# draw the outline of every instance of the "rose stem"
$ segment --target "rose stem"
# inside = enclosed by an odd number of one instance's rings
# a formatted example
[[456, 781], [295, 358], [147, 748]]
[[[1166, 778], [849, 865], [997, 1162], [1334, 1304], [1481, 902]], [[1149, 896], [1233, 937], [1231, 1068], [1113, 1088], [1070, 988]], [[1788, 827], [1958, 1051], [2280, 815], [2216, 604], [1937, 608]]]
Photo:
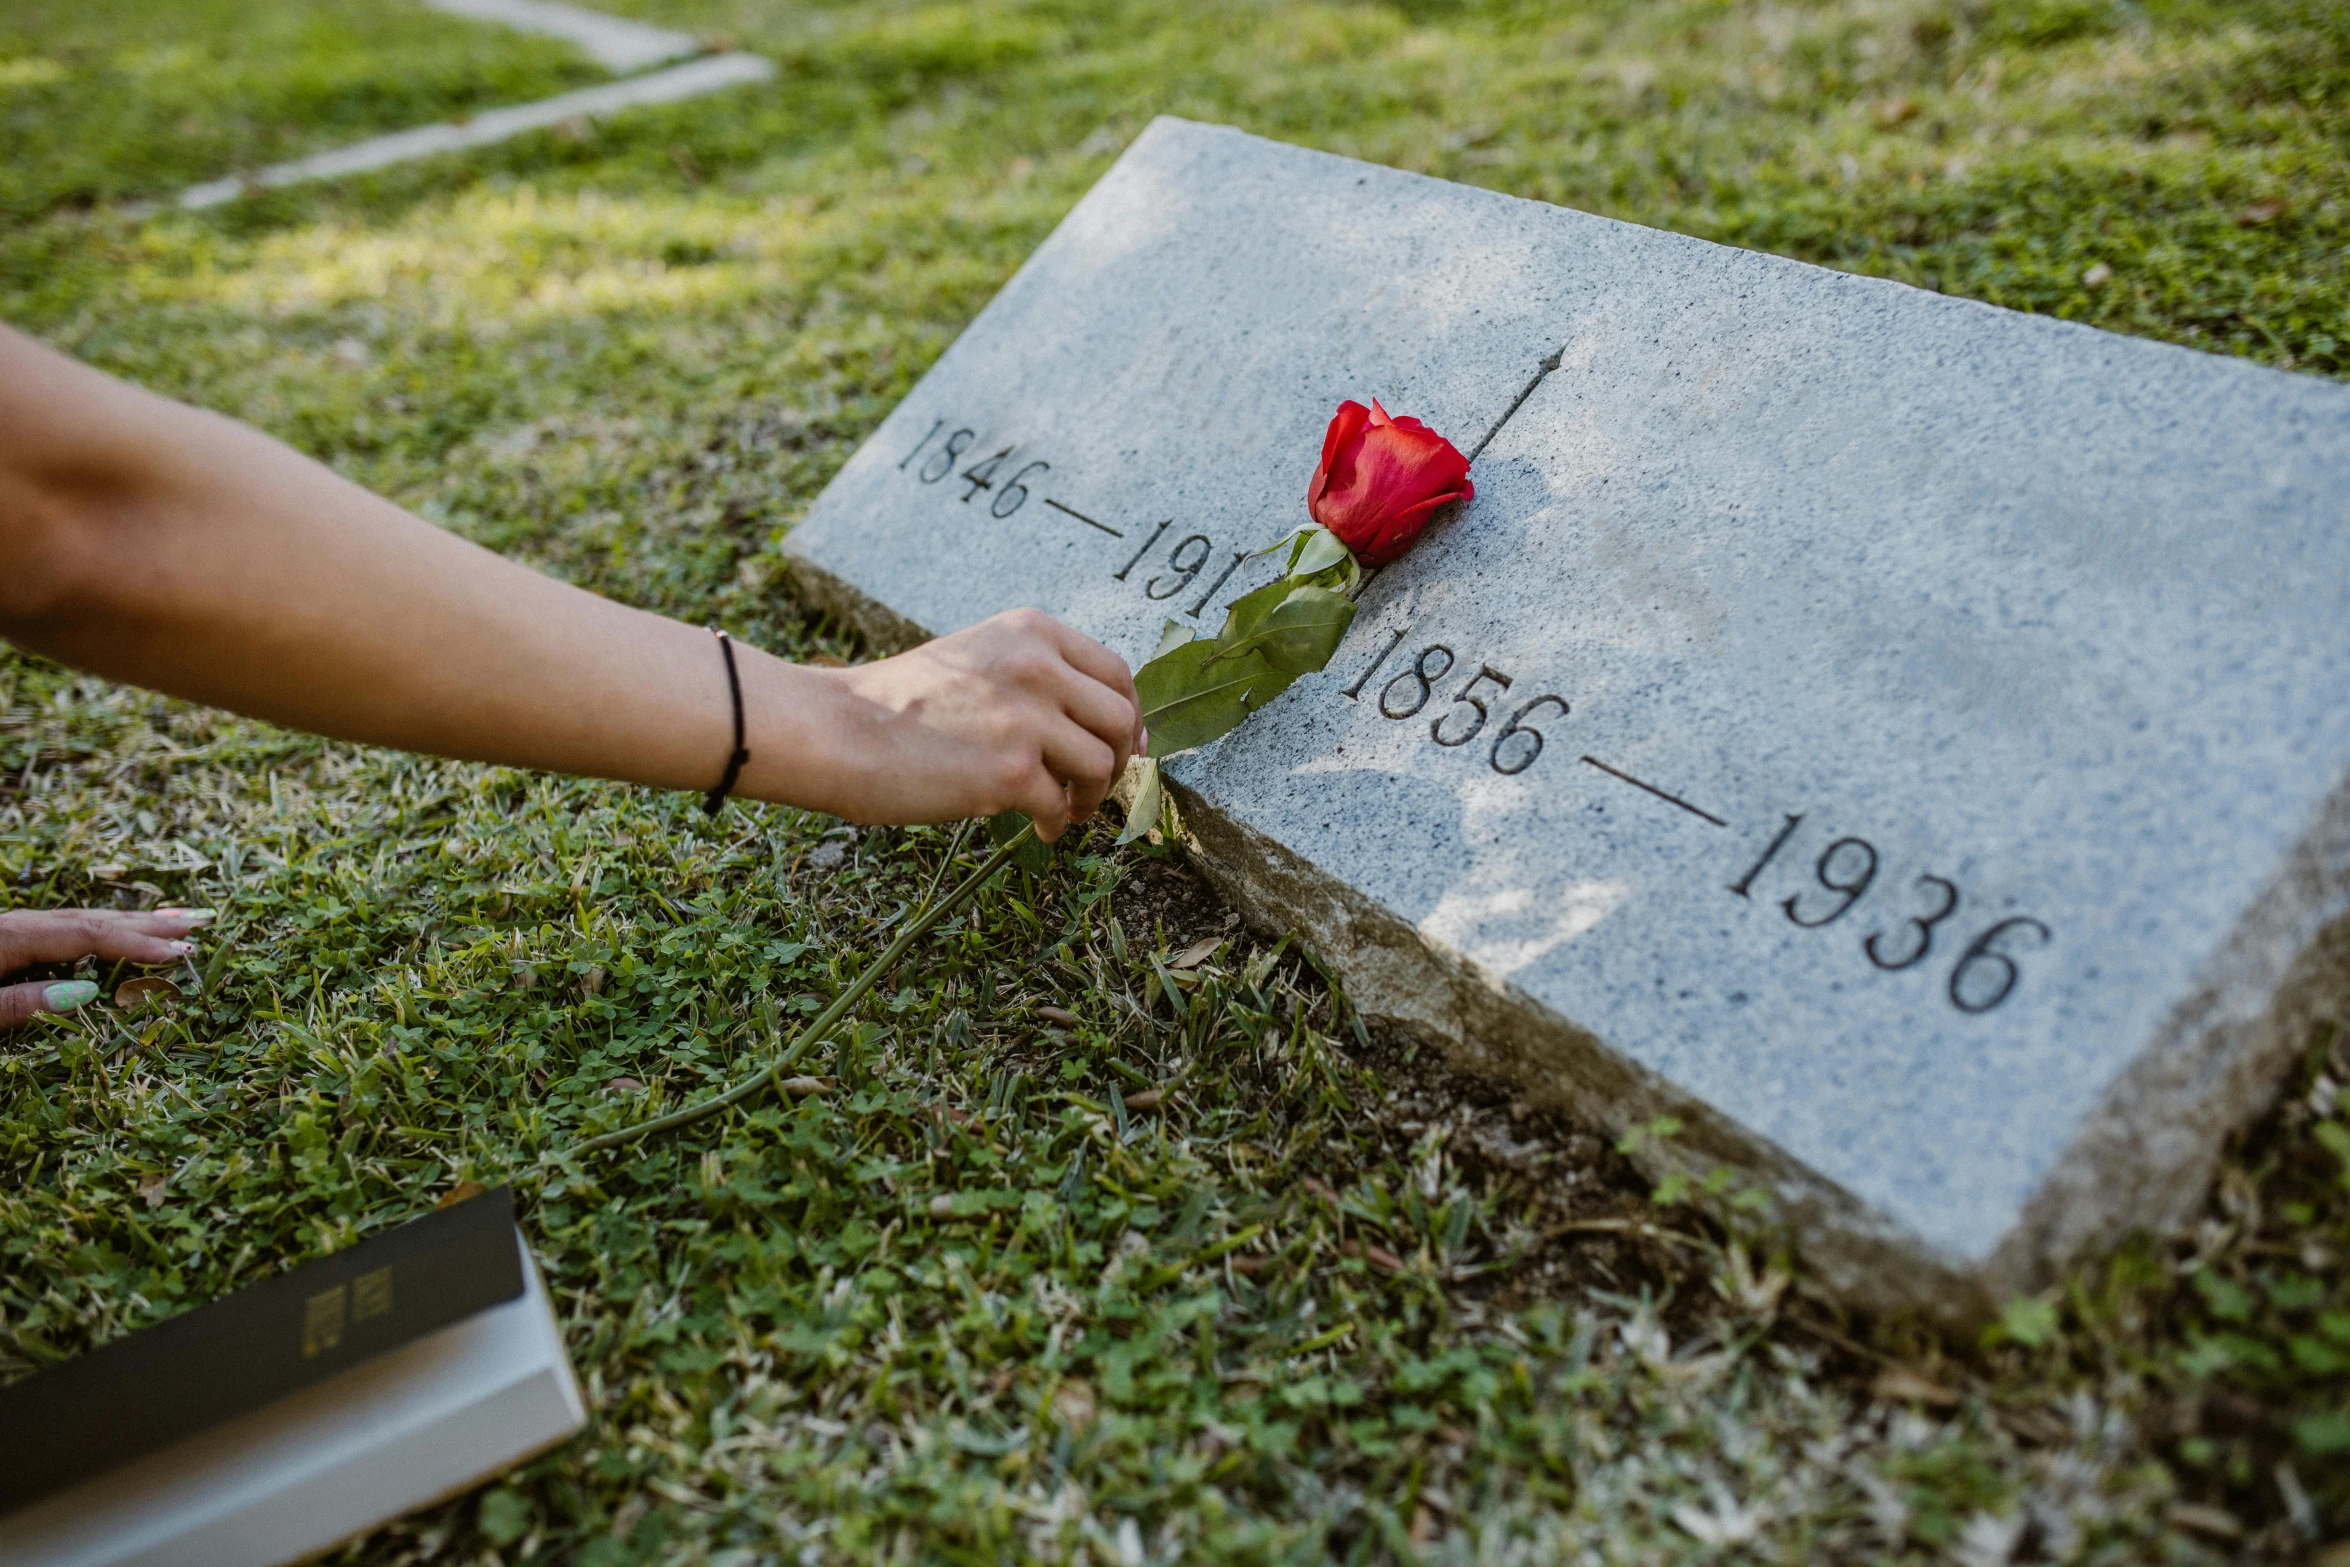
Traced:
[[1031, 822], [939, 901], [913, 920], [880, 956], [808, 1026], [767, 1069], [712, 1098], [661, 1117], [593, 1137], [574, 1145], [573, 1153], [586, 1154], [621, 1145], [696, 1122], [751, 1097], [780, 1081], [782, 1073], [823, 1037], [900, 960], [915, 941], [971, 897], [1024, 846], [1035, 830]]

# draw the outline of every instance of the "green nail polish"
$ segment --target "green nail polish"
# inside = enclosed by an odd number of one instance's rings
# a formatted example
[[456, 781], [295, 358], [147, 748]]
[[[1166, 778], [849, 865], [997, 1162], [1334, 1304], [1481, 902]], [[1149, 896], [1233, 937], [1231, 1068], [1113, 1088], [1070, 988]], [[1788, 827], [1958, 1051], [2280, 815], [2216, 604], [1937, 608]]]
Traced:
[[68, 1012], [81, 1007], [97, 997], [100, 989], [96, 983], [85, 980], [55, 982], [45, 987], [43, 994], [43, 1007], [50, 1012]]

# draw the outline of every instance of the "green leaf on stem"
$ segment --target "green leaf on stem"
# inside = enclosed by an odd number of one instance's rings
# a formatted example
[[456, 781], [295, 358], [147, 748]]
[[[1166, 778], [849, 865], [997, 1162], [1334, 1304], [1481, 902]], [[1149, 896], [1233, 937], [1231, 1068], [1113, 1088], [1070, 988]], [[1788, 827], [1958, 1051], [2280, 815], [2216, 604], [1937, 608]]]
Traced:
[[1125, 825], [1117, 840], [1119, 845], [1128, 844], [1145, 835], [1157, 824], [1165, 805], [1159, 763], [1155, 757], [1139, 759], [1140, 777], [1136, 791], [1128, 807]]
[[1267, 705], [1299, 677], [1300, 672], [1273, 669], [1251, 689], [1248, 702], [1248, 709], [1251, 713]]
[[1347, 546], [1328, 530], [1317, 525], [1307, 530], [1294, 552], [1287, 574], [1294, 577], [1306, 577], [1351, 561], [1353, 556]]
[[[1219, 639], [1219, 658], [1239, 657], [1252, 652], [1261, 655], [1271, 667], [1292, 677], [1326, 668], [1353, 619], [1357, 607], [1342, 594], [1317, 586], [1292, 587], [1251, 631], [1228, 644]], [[1252, 705], [1261, 705], [1270, 695], [1262, 695]]]
[[1273, 555], [1287, 548], [1291, 553], [1291, 564], [1284, 567], [1284, 575], [1290, 574], [1294, 567], [1296, 555], [1304, 540], [1319, 529], [1319, 525], [1309, 521], [1298, 526], [1293, 531], [1257, 552], [1255, 558]]
[[1151, 742], [1149, 754], [1159, 758], [1213, 741], [1237, 725], [1264, 697], [1251, 701], [1252, 690], [1278, 676], [1262, 654], [1253, 652], [1232, 658], [1218, 658], [1216, 642], [1201, 639], [1183, 644], [1145, 664], [1135, 677]]
[[[1283, 576], [1242, 596], [1228, 607], [1224, 622], [1215, 640], [1219, 653], [1230, 654], [1246, 638], [1255, 633], [1297, 585]], [[1167, 644], [1162, 640], [1161, 651], [1167, 651]]]
[[[1325, 668], [1351, 623], [1356, 608], [1346, 594], [1297, 575], [1287, 575], [1242, 596], [1229, 607], [1215, 639], [1192, 638], [1170, 619], [1152, 656], [1135, 675], [1151, 740], [1150, 756], [1162, 757], [1205, 744], [1232, 730], [1250, 712], [1272, 700], [1298, 676]], [[1300, 530], [1292, 559], [1330, 554], [1321, 541], [1328, 538], [1336, 554], [1319, 568], [1324, 574], [1343, 564], [1351, 584], [1354, 569], [1351, 555], [1323, 529]]]

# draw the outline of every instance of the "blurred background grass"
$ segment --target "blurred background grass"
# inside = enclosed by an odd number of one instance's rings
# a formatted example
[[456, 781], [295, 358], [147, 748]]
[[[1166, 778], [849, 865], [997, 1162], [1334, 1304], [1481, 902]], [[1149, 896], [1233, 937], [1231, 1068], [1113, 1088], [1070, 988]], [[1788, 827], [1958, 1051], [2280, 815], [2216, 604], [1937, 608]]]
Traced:
[[0, 224], [137, 192], [159, 192], [390, 130], [547, 95], [606, 74], [562, 44], [497, 27], [460, 22], [415, 5], [343, 0], [12, 0], [0, 15]]
[[[1160, 1560], [2299, 1560], [2350, 1526], [2350, 1136], [2339, 1035], [2321, 1030], [2279, 1113], [2237, 1148], [2200, 1231], [2013, 1306], [1985, 1345], [1835, 1318], [1752, 1243], [1645, 1199], [1601, 1139], [1367, 1037], [1299, 955], [1247, 937], [1162, 854], [1081, 846], [1045, 879], [1008, 885], [898, 977], [833, 1065], [841, 1089], [606, 1168], [568, 1164], [567, 1141], [740, 1072], [873, 949], [950, 848], [942, 832], [841, 834], [801, 812], [745, 807], [707, 825], [685, 800], [319, 744], [15, 658], [0, 673], [0, 873], [12, 904], [169, 900], [225, 910], [219, 953], [166, 1012], [99, 1009], [0, 1046], [0, 1350], [17, 1373], [420, 1211], [461, 1178], [515, 1181], [600, 1415], [590, 1434], [514, 1479], [355, 1546], [365, 1561]], [[630, 0], [609, 6], [774, 57], [775, 82], [214, 211], [138, 217], [120, 204], [336, 142], [600, 78], [564, 47], [379, 1], [20, 4], [0, 15], [0, 315], [118, 374], [251, 420], [442, 523], [626, 601], [738, 628], [787, 654], [858, 654], [782, 594], [772, 546], [872, 426], [1152, 114], [1173, 112], [1616, 216], [2323, 375], [2343, 368], [2350, 9], [2317, 0], [1822, 0], [1808, 4], [767, 3]]]

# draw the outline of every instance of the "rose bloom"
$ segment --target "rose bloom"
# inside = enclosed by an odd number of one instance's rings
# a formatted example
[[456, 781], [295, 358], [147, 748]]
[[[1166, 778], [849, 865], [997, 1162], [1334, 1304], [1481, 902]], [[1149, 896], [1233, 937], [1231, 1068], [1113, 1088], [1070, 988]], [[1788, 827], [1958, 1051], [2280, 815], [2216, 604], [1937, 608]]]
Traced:
[[1414, 418], [1392, 419], [1375, 399], [1368, 409], [1350, 399], [1340, 404], [1327, 430], [1321, 460], [1308, 490], [1308, 511], [1315, 521], [1338, 537], [1365, 567], [1381, 567], [1401, 557], [1417, 540], [1437, 508], [1474, 497], [1468, 461], [1450, 442]]

